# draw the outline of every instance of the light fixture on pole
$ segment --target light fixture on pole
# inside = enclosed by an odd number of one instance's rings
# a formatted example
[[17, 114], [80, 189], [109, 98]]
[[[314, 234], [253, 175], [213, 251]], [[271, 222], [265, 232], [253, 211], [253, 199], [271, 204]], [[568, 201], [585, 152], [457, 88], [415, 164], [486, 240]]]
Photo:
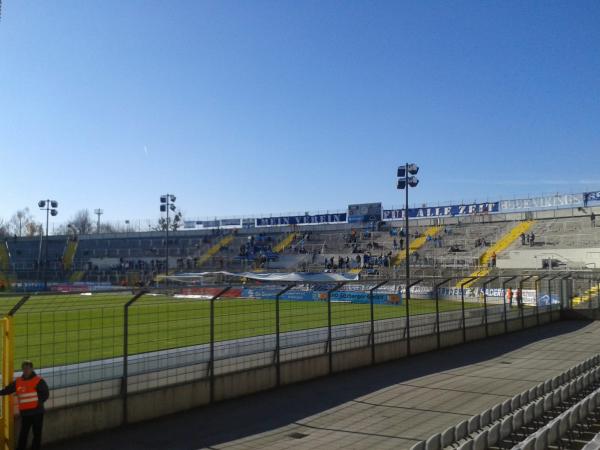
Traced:
[[170, 194], [160, 195], [160, 212], [166, 212], [166, 224], [165, 228], [166, 234], [165, 247], [166, 251], [165, 258], [165, 274], [166, 276], [165, 281], [168, 286], [169, 262], [169, 240], [170, 212], [175, 212], [176, 208], [175, 203], [176, 199], [175, 195]]
[[104, 212], [102, 209], [98, 208], [99, 209], [94, 209], [94, 214], [98, 216], [97, 221], [97, 231], [96, 229], [97, 234], [100, 234], [100, 220], [101, 216]]
[[403, 166], [398, 167], [397, 172], [397, 190], [405, 190], [405, 206], [404, 210], [405, 228], [405, 278], [406, 325], [407, 335], [407, 351], [410, 355], [410, 318], [409, 311], [410, 289], [410, 244], [409, 221], [409, 188], [413, 188], [417, 186], [419, 182], [415, 175], [419, 172], [419, 167], [413, 163], [407, 163]]
[[57, 209], [58, 207], [58, 202], [54, 200], [48, 200], [40, 200], [38, 203], [38, 207], [42, 210], [46, 211], [46, 228], [45, 232], [44, 263], [43, 273], [44, 289], [47, 290], [47, 277], [48, 255], [48, 240], [49, 218], [51, 216], [55, 217], [58, 213]]

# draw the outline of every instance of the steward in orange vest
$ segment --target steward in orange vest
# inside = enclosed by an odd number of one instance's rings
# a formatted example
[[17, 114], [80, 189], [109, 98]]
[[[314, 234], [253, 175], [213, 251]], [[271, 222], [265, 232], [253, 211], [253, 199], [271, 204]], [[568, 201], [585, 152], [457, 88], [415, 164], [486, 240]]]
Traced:
[[44, 412], [44, 403], [49, 397], [49, 390], [45, 381], [33, 371], [33, 364], [30, 360], [22, 362], [22, 376], [17, 378], [15, 381], [0, 391], [1, 396], [15, 394], [18, 402], [18, 407], [21, 417], [21, 426], [17, 448], [17, 450], [26, 450], [29, 430], [33, 429], [33, 437], [32, 450], [39, 450], [41, 447], [41, 442]]

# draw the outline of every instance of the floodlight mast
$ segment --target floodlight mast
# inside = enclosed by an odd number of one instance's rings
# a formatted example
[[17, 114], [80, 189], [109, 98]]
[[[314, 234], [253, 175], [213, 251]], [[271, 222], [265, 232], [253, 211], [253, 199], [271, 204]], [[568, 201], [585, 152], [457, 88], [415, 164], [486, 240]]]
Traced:
[[414, 176], [419, 172], [419, 167], [413, 163], [407, 163], [403, 166], [398, 167], [397, 174], [397, 189], [401, 190], [405, 189], [405, 206], [404, 211], [405, 227], [405, 236], [406, 240], [405, 251], [405, 267], [406, 289], [405, 296], [407, 302], [410, 298], [410, 259], [410, 244], [409, 221], [409, 210], [408, 206], [409, 202], [409, 187], [417, 187], [419, 180]]
[[169, 272], [169, 227], [170, 223], [169, 212], [177, 210], [175, 204], [176, 196], [171, 194], [160, 195], [160, 212], [166, 212], [166, 225], [165, 229], [166, 233], [165, 248], [166, 252], [165, 257], [165, 282], [168, 287], [169, 282], [168, 278]]
[[104, 212], [103, 209], [102, 209], [99, 208], [94, 210], [94, 214], [98, 216], [97, 221], [97, 228], [96, 233], [99, 234], [100, 234], [100, 220], [101, 216]]
[[48, 200], [40, 200], [38, 203], [38, 207], [42, 210], [46, 211], [46, 221], [45, 240], [44, 257], [43, 278], [44, 286], [44, 290], [47, 290], [47, 277], [48, 255], [48, 245], [49, 223], [49, 219], [50, 215], [54, 217], [58, 214], [57, 207], [58, 209], [58, 202], [55, 200], [46, 199]]

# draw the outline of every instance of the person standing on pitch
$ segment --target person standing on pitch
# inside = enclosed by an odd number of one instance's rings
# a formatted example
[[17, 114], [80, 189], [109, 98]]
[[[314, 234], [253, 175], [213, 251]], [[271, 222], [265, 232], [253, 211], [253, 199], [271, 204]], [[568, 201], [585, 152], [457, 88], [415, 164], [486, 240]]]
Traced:
[[522, 290], [519, 286], [516, 291], [516, 297], [517, 307], [520, 309], [524, 308], [523, 307], [523, 303]]
[[30, 361], [22, 361], [22, 376], [17, 378], [16, 380], [0, 391], [0, 395], [5, 395], [16, 394], [19, 410], [21, 417], [21, 425], [17, 448], [17, 450], [26, 450], [30, 427], [33, 431], [33, 437], [32, 450], [39, 450], [41, 447], [41, 443], [45, 401], [49, 398], [49, 390], [47, 385], [43, 378], [36, 374], [33, 369], [33, 363]]

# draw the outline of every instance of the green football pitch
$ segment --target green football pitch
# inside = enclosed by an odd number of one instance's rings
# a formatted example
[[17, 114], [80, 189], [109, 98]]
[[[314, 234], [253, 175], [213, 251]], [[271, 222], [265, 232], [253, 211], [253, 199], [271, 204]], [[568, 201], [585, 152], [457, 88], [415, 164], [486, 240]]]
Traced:
[[[32, 359], [37, 367], [49, 367], [122, 356], [124, 347], [124, 305], [132, 296], [120, 294], [32, 296], [15, 315], [15, 366], [23, 359]], [[128, 334], [129, 354], [171, 349], [210, 342], [210, 302], [206, 300], [177, 298], [146, 294], [129, 309]], [[228, 299], [214, 301], [214, 340], [221, 341], [276, 333], [276, 302], [272, 300]], [[281, 300], [280, 305], [280, 332], [306, 330], [328, 326], [327, 302]], [[370, 321], [370, 305], [331, 302], [332, 326]], [[374, 305], [374, 320], [399, 318], [405, 315], [407, 309], [404, 305]], [[411, 299], [410, 304], [410, 316], [435, 313], [435, 300]], [[20, 297], [1, 297], [0, 312], [5, 315], [18, 301]], [[440, 313], [460, 309], [462, 303], [455, 301], [439, 300]], [[467, 308], [481, 307], [476, 303], [464, 303]]]

